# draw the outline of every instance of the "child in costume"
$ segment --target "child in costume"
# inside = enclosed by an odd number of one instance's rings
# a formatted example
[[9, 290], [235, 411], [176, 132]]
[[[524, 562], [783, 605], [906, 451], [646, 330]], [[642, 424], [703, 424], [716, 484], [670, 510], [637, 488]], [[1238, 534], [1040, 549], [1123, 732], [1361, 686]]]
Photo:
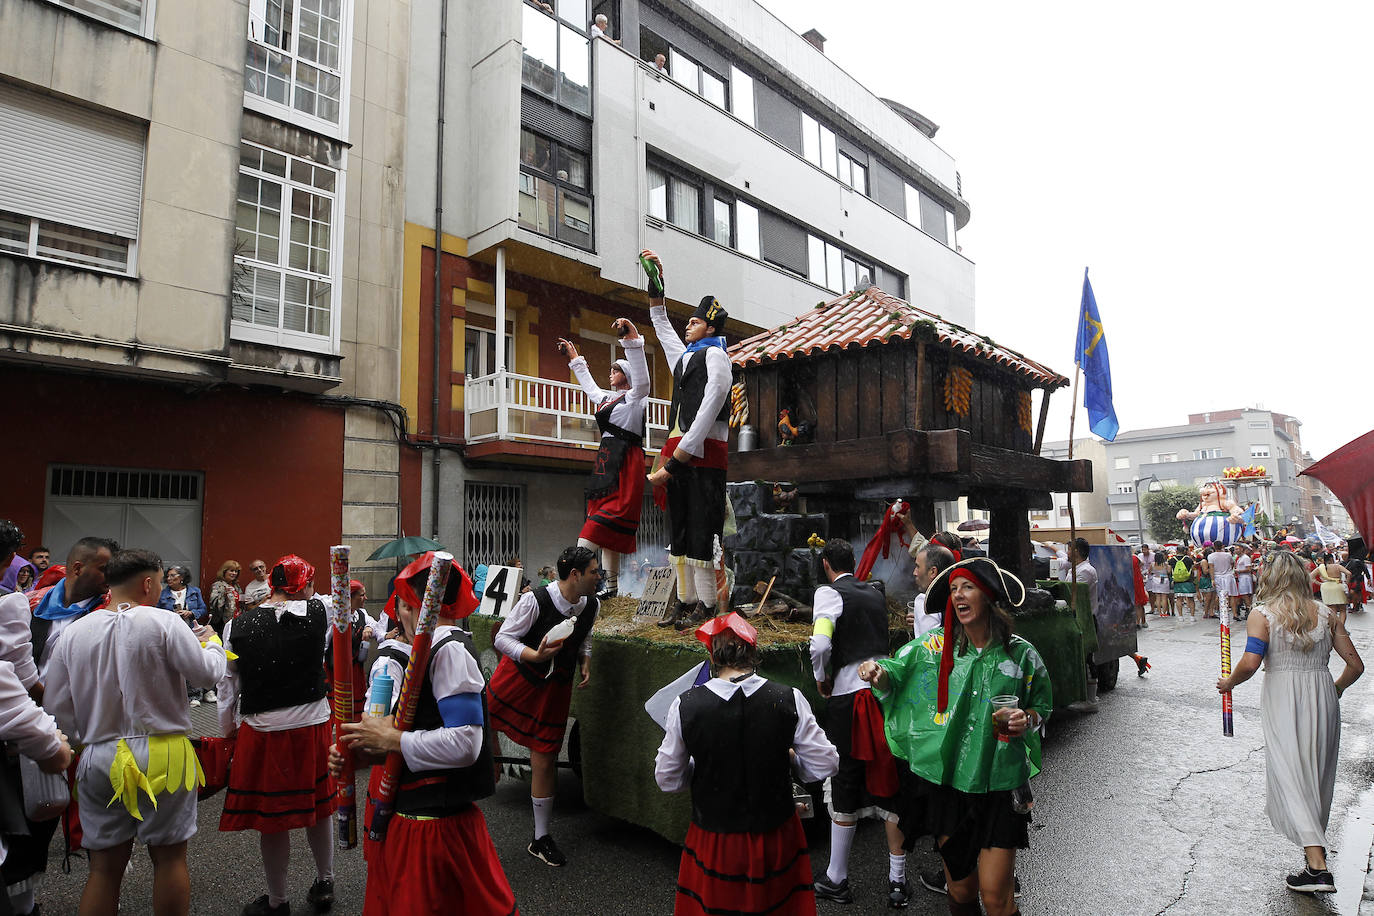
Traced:
[[154, 867], [153, 906], [159, 914], [187, 913], [190, 903], [190, 882], [186, 859], [187, 841], [196, 832], [198, 788], [205, 781], [188, 735], [191, 725], [187, 687], [212, 688], [224, 674], [227, 654], [211, 627], [202, 624], [190, 630], [179, 618], [155, 606], [162, 587], [162, 558], [148, 550], [127, 549], [115, 553], [106, 570], [112, 603], [77, 620], [65, 632], [50, 660], [45, 696], [48, 709], [84, 748], [77, 769], [77, 799], [82, 827], [82, 845], [90, 851], [90, 870], [81, 904], [82, 913], [117, 913], [123, 877], [135, 836], [147, 845]]
[[816, 904], [806, 840], [793, 800], [791, 752], [795, 751], [795, 765], [803, 782], [819, 781], [836, 774], [840, 758], [799, 691], [767, 680], [758, 675], [757, 631], [736, 612], [708, 620], [697, 631], [697, 637], [710, 648], [713, 679], [682, 694], [668, 709], [665, 735], [655, 760], [655, 778], [662, 791], [692, 790], [692, 818], [681, 858], [674, 912], [678, 916], [714, 914], [816, 914]]
[[[872, 685], [885, 714], [887, 739], [894, 754], [905, 759], [919, 782], [923, 810], [916, 815], [923, 828], [906, 834], [930, 833], [937, 838], [945, 866], [950, 912], [956, 916], [979, 914], [979, 896], [989, 916], [1010, 916], [1018, 912], [1013, 896], [1015, 849], [1028, 847], [1029, 810], [1018, 811], [1013, 795], [1040, 771], [1040, 738], [1035, 731], [1052, 710], [1050, 680], [1040, 655], [1028, 641], [1013, 635], [1008, 607], [1020, 605], [1025, 595], [1021, 581], [986, 557], [957, 562], [934, 579], [927, 593], [928, 606], [945, 608], [944, 624], [906, 645], [892, 658], [863, 662], [858, 675]], [[1015, 697], [1017, 708], [1001, 712], [995, 728], [993, 697]]]
[[[344, 725], [345, 740], [361, 764], [383, 763], [388, 752], [401, 753], [403, 761], [393, 815], [383, 841], [364, 840], [364, 853], [369, 868], [363, 915], [463, 913], [467, 916], [506, 916], [517, 912], [514, 897], [491, 840], [484, 817], [473, 802], [492, 795], [496, 784], [486, 717], [483, 675], [455, 622], [478, 607], [468, 575], [455, 565], [448, 581], [411, 730], [397, 731], [391, 717], [363, 716], [360, 722]], [[395, 590], [386, 607], [388, 616], [398, 622], [399, 638], [385, 641], [371, 670], [371, 679], [387, 673], [393, 681], [393, 706], [399, 699], [418, 617], [434, 554], [430, 552], [410, 563], [396, 579]], [[369, 808], [373, 807], [384, 768], [377, 766], [371, 776]], [[344, 761], [331, 751], [331, 767], [337, 775]]]

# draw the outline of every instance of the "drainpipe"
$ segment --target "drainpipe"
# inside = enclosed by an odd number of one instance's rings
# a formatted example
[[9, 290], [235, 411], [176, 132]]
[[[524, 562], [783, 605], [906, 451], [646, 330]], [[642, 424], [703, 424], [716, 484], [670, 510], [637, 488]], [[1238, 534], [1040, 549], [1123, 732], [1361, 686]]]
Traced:
[[508, 406], [509, 399], [505, 396], [507, 389], [505, 374], [508, 368], [505, 363], [504, 331], [506, 319], [506, 296], [505, 251], [504, 246], [497, 246], [496, 253], [495, 288], [496, 330], [495, 364], [498, 399], [498, 435], [502, 440], [506, 437], [508, 430]]
[[442, 302], [441, 273], [443, 222], [443, 186], [445, 114], [446, 52], [448, 0], [440, 0], [439, 48], [437, 87], [434, 242], [433, 313], [432, 400], [432, 538], [439, 540], [441, 453], [439, 434], [441, 349], [441, 324]]

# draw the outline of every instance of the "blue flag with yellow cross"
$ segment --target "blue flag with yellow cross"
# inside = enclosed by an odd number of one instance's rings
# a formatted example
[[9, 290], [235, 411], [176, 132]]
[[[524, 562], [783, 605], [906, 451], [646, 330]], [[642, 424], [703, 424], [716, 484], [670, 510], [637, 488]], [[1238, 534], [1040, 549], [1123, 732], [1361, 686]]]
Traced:
[[1093, 291], [1085, 268], [1080, 315], [1078, 323], [1075, 358], [1076, 364], [1084, 374], [1084, 405], [1087, 409], [1091, 431], [1106, 441], [1113, 441], [1120, 428], [1114, 409], [1108, 348], [1100, 315]]

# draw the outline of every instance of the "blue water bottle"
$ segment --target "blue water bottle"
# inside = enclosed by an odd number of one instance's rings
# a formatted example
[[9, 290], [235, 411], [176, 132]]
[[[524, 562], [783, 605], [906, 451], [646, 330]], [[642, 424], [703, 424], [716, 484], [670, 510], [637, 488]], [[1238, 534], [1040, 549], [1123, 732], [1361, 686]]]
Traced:
[[372, 680], [366, 714], [370, 716], [383, 717], [390, 713], [394, 686], [394, 680], [387, 671], [382, 671]]

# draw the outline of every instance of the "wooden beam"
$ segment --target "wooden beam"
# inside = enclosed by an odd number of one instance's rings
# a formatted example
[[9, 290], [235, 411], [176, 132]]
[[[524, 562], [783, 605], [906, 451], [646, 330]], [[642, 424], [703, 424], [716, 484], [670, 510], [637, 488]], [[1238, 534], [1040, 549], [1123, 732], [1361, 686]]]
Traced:
[[1067, 493], [1092, 492], [1091, 462], [1084, 459], [1066, 462], [984, 445], [973, 445], [971, 449], [971, 466], [969, 474], [969, 486], [976, 488], [1046, 491]]
[[1033, 449], [1034, 454], [1038, 456], [1041, 451], [1046, 424], [1050, 399], [1052, 391], [1049, 387], [1043, 388], [1042, 402], [1040, 408]]
[[926, 372], [926, 344], [923, 340], [916, 343], [915, 376], [915, 394], [913, 399], [912, 418], [912, 427], [918, 429], [926, 429], [929, 424], [929, 419], [925, 410], [924, 399], [927, 387]]

